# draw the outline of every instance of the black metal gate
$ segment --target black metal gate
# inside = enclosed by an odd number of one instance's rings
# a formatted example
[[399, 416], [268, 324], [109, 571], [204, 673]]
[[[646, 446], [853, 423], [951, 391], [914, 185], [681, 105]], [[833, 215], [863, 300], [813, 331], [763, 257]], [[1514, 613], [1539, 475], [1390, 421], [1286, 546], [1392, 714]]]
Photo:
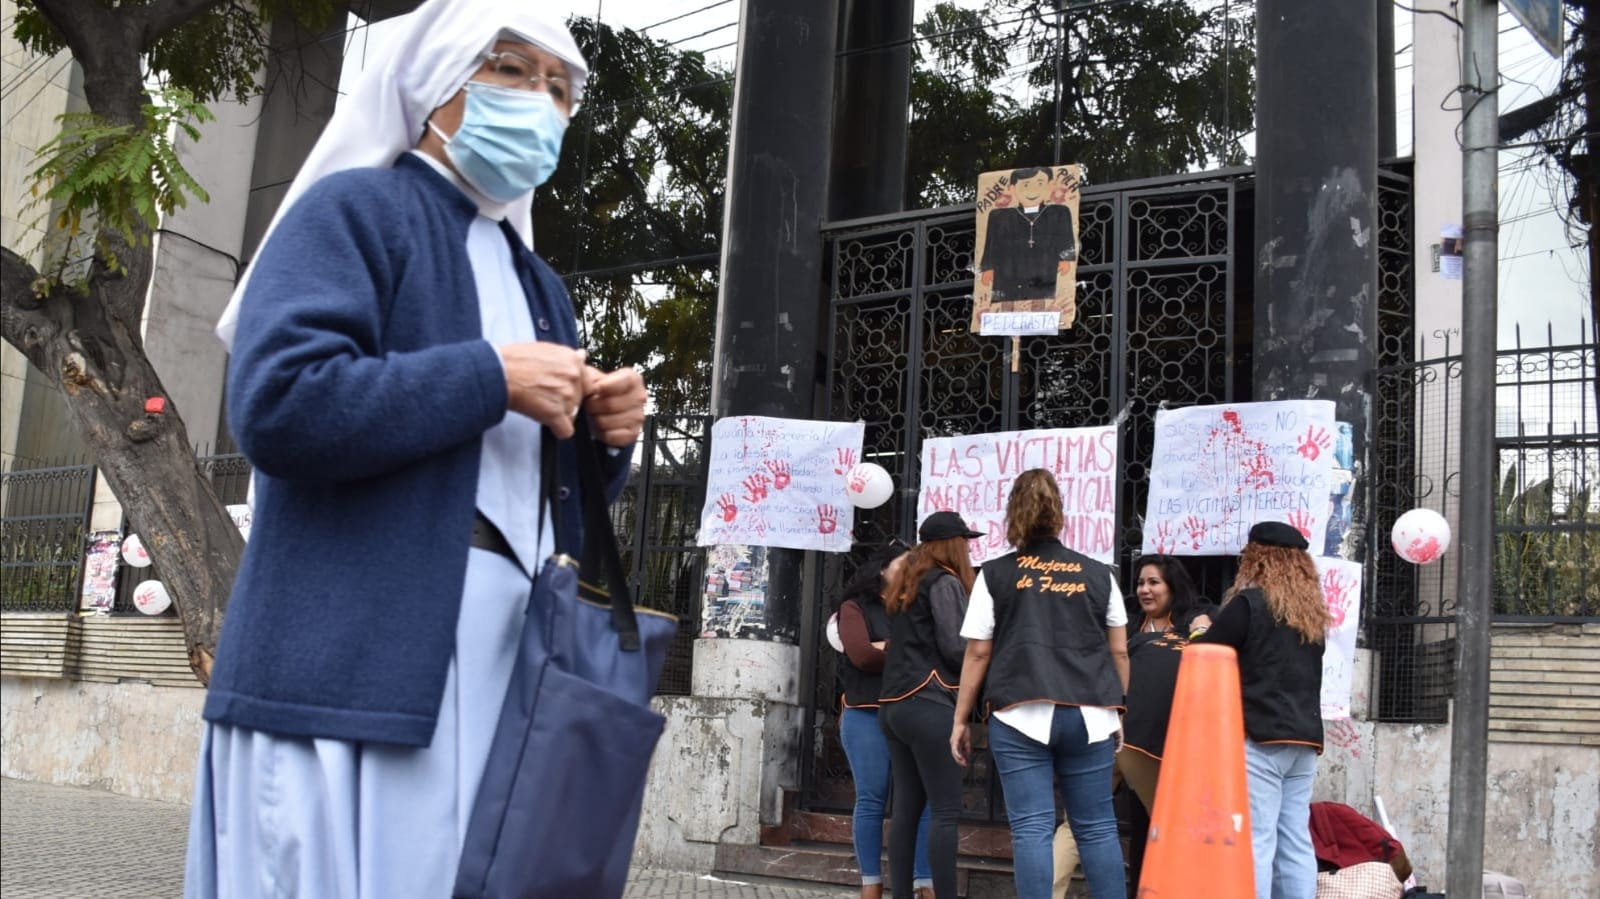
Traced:
[[[983, 338], [970, 331], [975, 212], [970, 205], [845, 223], [828, 228], [832, 265], [827, 395], [827, 418], [865, 421], [864, 458], [884, 466], [902, 487], [919, 483], [920, 447], [925, 438], [1023, 429], [1090, 426], [1121, 420], [1117, 559], [1127, 563], [1139, 552], [1156, 408], [1249, 400], [1252, 272], [1249, 262], [1253, 193], [1247, 169], [1085, 189], [1081, 202], [1076, 325], [1056, 338]], [[808, 620], [806, 679], [811, 699], [802, 758], [802, 801], [810, 808], [847, 810], [851, 801], [849, 770], [837, 737], [836, 655], [819, 635], [826, 613]], [[823, 609], [862, 556], [893, 538], [911, 539], [917, 519], [915, 490], [904, 488], [890, 504], [856, 514], [856, 554], [821, 559], [817, 609]], [[1409, 181], [1387, 172], [1380, 184], [1380, 246], [1410, 246]], [[1381, 305], [1405, 322], [1405, 339], [1383, 347], [1409, 346], [1409, 252], [1380, 256]], [[1004, 820], [999, 793], [982, 758], [968, 769], [967, 814], [977, 819]], [[1201, 592], [1216, 598], [1233, 576], [1232, 558], [1191, 559]]]

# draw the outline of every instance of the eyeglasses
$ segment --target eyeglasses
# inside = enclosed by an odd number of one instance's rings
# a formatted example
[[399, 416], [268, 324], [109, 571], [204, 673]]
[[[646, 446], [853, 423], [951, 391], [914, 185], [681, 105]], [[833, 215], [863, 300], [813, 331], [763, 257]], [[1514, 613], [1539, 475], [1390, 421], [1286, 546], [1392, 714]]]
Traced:
[[508, 51], [486, 53], [481, 57], [488, 72], [509, 87], [525, 90], [538, 90], [542, 87], [559, 104], [565, 105], [570, 102], [571, 86], [569, 79], [558, 76], [550, 76], [539, 72], [539, 66], [521, 55]]

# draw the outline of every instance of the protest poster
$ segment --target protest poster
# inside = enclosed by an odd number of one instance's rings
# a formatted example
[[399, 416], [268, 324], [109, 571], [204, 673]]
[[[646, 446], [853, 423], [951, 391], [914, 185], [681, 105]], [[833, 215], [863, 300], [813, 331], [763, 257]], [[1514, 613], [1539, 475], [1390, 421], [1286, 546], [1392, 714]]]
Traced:
[[1250, 526], [1262, 521], [1282, 521], [1297, 528], [1314, 548], [1324, 547], [1335, 485], [1335, 445], [1338, 435], [1333, 401], [1299, 400], [1189, 407], [1157, 411], [1142, 552], [1181, 555], [1237, 554], [1244, 546]]
[[865, 424], [787, 419], [758, 416], [740, 416], [721, 419], [713, 424], [707, 490], [698, 539], [699, 546], [730, 544], [847, 552], [852, 542], [853, 508], [845, 497], [845, 474], [860, 461]]
[[1061, 537], [1063, 544], [1100, 561], [1110, 562], [1114, 558], [1116, 538], [1116, 479], [1118, 446], [1116, 426], [1020, 431], [926, 439], [922, 447], [918, 521], [937, 511], [955, 511], [984, 536], [970, 542], [974, 566], [1012, 551], [1005, 538], [1005, 507], [1014, 479], [1024, 471], [1037, 467], [1051, 470], [1061, 488], [1065, 523]]
[[1072, 326], [1075, 319], [1076, 270], [1078, 263], [1078, 217], [1082, 168], [1076, 165], [1049, 167], [1027, 167], [981, 174], [978, 179], [974, 301], [971, 329], [983, 335], [1053, 335]]
[[1323, 655], [1321, 717], [1329, 721], [1350, 718], [1353, 672], [1362, 588], [1362, 566], [1359, 562], [1327, 557], [1314, 557], [1325, 600], [1331, 616]]
[[108, 614], [113, 610], [114, 605], [122, 536], [117, 530], [102, 530], [89, 533], [85, 555], [79, 607], [81, 611]]

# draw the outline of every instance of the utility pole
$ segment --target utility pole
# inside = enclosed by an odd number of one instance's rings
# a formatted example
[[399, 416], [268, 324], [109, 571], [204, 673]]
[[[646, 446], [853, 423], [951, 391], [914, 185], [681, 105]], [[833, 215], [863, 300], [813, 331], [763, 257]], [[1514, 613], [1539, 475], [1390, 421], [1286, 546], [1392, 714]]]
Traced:
[[1461, 80], [1463, 176], [1463, 319], [1460, 514], [1457, 557], [1459, 561], [1455, 695], [1452, 716], [1452, 738], [1447, 849], [1447, 895], [1452, 899], [1479, 899], [1482, 894], [1488, 722], [1495, 470], [1494, 423], [1498, 230], [1497, 186], [1498, 126], [1497, 77], [1497, 0], [1462, 0], [1463, 37]]

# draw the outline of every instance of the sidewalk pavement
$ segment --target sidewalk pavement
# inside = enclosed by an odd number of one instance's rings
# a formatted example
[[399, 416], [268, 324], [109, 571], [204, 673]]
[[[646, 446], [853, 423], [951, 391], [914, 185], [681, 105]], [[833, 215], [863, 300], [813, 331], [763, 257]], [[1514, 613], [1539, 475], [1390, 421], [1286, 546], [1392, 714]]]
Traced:
[[[185, 805], [138, 799], [102, 791], [0, 778], [0, 894], [7, 899], [180, 899], [189, 808]], [[698, 874], [635, 868], [631, 875], [625, 899], [838, 899], [855, 891], [821, 886], [803, 888], [788, 884], [731, 881]]]

